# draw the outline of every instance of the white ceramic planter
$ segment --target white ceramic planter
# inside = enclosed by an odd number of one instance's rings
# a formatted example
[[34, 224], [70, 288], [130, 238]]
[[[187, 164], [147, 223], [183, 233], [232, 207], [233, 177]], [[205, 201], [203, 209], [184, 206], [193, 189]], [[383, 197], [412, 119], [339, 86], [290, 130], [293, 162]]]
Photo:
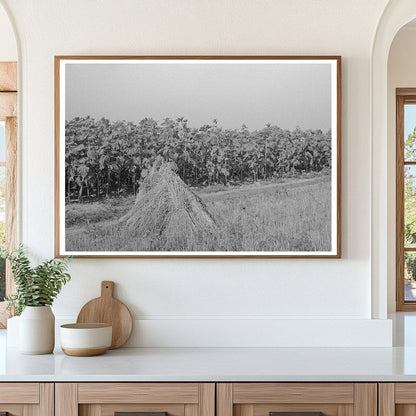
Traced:
[[19, 342], [19, 322], [20, 318], [19, 316], [15, 316], [15, 317], [8, 318], [7, 323], [7, 331], [6, 335], [7, 341], [7, 347], [13, 347], [18, 348]]
[[35, 307], [27, 306], [20, 316], [19, 323], [19, 351], [24, 354], [48, 354], [53, 352], [55, 337], [55, 318], [50, 306], [39, 306]]

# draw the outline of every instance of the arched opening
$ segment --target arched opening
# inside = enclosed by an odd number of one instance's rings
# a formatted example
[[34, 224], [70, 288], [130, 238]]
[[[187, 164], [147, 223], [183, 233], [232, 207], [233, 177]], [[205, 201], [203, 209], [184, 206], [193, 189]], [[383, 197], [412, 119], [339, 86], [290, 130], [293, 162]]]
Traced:
[[380, 20], [374, 40], [372, 53], [371, 72], [371, 107], [372, 121], [371, 125], [372, 139], [372, 234], [371, 238], [372, 268], [372, 317], [378, 319], [385, 319], [388, 312], [395, 310], [396, 229], [395, 224], [396, 206], [395, 199], [395, 134], [391, 135], [392, 124], [391, 120], [395, 118], [395, 97], [392, 98], [391, 86], [388, 82], [388, 75], [389, 52], [396, 35], [401, 28], [413, 20], [416, 16], [416, 5], [413, 0], [400, 0], [388, 4]]
[[[414, 192], [415, 183], [413, 179], [415, 172], [413, 144], [416, 124], [416, 105], [413, 98], [416, 93], [416, 55], [414, 51], [414, 45], [416, 41], [416, 20], [412, 20], [401, 28], [397, 33], [392, 42], [388, 60], [388, 89], [387, 94], [388, 115], [387, 126], [388, 130], [387, 157], [389, 214], [388, 227], [388, 243], [389, 259], [392, 259], [391, 253], [396, 252], [396, 265], [393, 260], [388, 263], [388, 311], [416, 311], [416, 256], [414, 240], [416, 241], [416, 224], [413, 219], [415, 203]], [[396, 199], [398, 204], [393, 204]]]

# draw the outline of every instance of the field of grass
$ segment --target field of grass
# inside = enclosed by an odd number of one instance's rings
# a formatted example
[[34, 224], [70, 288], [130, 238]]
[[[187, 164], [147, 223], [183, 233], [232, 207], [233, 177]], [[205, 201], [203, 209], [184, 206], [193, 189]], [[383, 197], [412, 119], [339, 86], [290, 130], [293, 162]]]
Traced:
[[283, 183], [257, 183], [234, 188], [228, 187], [195, 190], [218, 223], [218, 230], [191, 236], [186, 232], [172, 244], [161, 237], [156, 236], [144, 238], [126, 227], [119, 219], [130, 210], [134, 203], [133, 197], [106, 200], [99, 202], [83, 204], [72, 204], [66, 207], [66, 251], [169, 251], [175, 249], [179, 251], [328, 251], [331, 247], [331, 192], [329, 175], [310, 179], [291, 179]]

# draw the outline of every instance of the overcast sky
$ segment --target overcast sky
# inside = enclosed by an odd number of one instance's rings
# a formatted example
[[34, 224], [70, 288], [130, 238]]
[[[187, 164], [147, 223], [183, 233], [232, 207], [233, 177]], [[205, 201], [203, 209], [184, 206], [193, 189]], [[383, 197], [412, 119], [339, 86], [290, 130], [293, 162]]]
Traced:
[[219, 125], [225, 128], [240, 128], [244, 122], [250, 130], [261, 129], [268, 123], [292, 130], [297, 126], [303, 129], [317, 129], [328, 130], [331, 125], [331, 64], [244, 64], [200, 64], [190, 63], [138, 64], [93, 63], [83, 64], [66, 64], [65, 119], [69, 120], [77, 116], [90, 116], [97, 119], [104, 117], [113, 121], [122, 120], [137, 122], [146, 117], [161, 121], [167, 117], [174, 119], [185, 116], [189, 126], [196, 127], [211, 123], [213, 119], [217, 119]]
[[412, 105], [406, 104], [404, 110], [405, 115], [404, 134], [404, 140], [406, 141], [408, 137], [408, 135], [412, 133], [416, 126], [416, 105], [410, 104]]

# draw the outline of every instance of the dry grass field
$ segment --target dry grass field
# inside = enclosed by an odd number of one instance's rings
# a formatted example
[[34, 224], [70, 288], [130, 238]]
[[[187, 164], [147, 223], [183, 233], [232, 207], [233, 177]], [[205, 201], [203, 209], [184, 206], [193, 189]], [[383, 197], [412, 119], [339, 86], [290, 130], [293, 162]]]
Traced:
[[134, 197], [108, 199], [98, 202], [80, 204], [74, 203], [66, 206], [66, 251], [238, 251], [328, 251], [331, 247], [331, 189], [330, 176], [326, 175], [308, 179], [288, 179], [282, 183], [257, 183], [234, 187], [201, 188], [193, 191], [200, 197], [218, 225], [217, 229], [204, 232], [190, 233], [185, 230], [175, 233], [173, 239], [168, 239], [164, 236], [140, 236], [120, 219], [134, 206]]

